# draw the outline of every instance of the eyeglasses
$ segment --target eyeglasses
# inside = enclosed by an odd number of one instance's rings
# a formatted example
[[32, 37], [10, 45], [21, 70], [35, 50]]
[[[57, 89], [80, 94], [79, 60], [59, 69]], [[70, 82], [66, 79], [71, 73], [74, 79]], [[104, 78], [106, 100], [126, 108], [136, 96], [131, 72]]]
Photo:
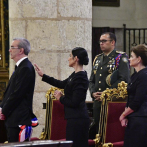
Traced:
[[10, 49], [20, 49], [17, 47], [11, 46]]
[[113, 41], [111, 40], [99, 40], [99, 44], [102, 43], [106, 43], [108, 41]]

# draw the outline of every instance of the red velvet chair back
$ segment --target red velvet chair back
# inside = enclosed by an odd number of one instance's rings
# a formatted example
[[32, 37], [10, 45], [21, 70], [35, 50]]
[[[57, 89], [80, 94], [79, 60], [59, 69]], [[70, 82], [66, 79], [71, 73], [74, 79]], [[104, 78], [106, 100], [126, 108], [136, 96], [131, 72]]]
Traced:
[[61, 101], [56, 100], [52, 100], [52, 107], [51, 122], [51, 130], [50, 139], [53, 140], [65, 139], [66, 137], [66, 123], [67, 123], [65, 119], [64, 118], [64, 106], [59, 102]]
[[121, 124], [119, 120], [120, 115], [121, 115], [125, 108], [126, 104], [126, 102], [109, 102], [108, 105], [107, 121], [106, 128], [105, 140], [106, 144], [108, 142], [119, 142], [124, 140], [124, 134], [125, 128], [121, 126]]
[[46, 106], [46, 112], [45, 127], [42, 133], [41, 134], [40, 139], [43, 140], [49, 139], [50, 140], [59, 140], [64, 139], [65, 141], [66, 135], [66, 120], [64, 118], [64, 106], [59, 102], [61, 101], [56, 100], [54, 96], [54, 94], [55, 90], [59, 90], [63, 93], [65, 92], [61, 89], [59, 89], [55, 87], [51, 87], [46, 94], [47, 101]]

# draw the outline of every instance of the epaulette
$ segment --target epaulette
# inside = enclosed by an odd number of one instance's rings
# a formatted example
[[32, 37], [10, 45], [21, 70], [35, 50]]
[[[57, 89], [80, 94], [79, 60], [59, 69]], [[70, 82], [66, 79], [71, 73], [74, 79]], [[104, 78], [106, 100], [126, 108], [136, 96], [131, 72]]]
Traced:
[[116, 53], [123, 54], [125, 54], [125, 52], [120, 51], [116, 51]]
[[102, 53], [97, 55], [96, 55], [93, 62], [93, 67], [95, 62], [95, 61], [97, 58], [98, 57], [104, 54]]

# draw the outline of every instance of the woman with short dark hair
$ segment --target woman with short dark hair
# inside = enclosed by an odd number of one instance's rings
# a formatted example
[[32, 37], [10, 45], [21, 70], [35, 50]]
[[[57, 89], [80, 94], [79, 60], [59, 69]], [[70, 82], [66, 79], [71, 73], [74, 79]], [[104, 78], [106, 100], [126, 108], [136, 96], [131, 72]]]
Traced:
[[85, 49], [80, 47], [75, 47], [72, 51], [69, 58], [68, 59], [69, 63], [69, 67], [73, 67], [75, 71], [66, 79], [62, 81], [55, 79], [52, 77], [45, 75], [35, 63], [36, 70], [38, 73], [42, 78], [42, 80], [56, 87], [64, 89], [64, 91], [65, 95], [64, 95], [59, 91], [55, 91], [54, 96], [64, 105], [65, 113], [65, 118], [67, 119], [66, 134], [66, 140], [72, 140], [73, 142], [73, 147], [88, 147], [88, 138], [89, 122], [89, 118], [85, 102], [86, 98], [86, 95], [89, 83], [87, 75], [87, 72], [83, 69], [83, 65], [87, 65], [89, 61], [88, 55], [86, 50]]
[[127, 87], [128, 92], [128, 96], [127, 105], [125, 109], [125, 110], [120, 117], [121, 125], [125, 127], [126, 127], [125, 133], [124, 146], [125, 147], [138, 147], [147, 146], [147, 66], [147, 47], [144, 45], [139, 45], [137, 46], [132, 48], [131, 51], [131, 56], [129, 60], [130, 60], [130, 66], [135, 68], [136, 71], [135, 72], [131, 77], [131, 81], [128, 85], [128, 89]]

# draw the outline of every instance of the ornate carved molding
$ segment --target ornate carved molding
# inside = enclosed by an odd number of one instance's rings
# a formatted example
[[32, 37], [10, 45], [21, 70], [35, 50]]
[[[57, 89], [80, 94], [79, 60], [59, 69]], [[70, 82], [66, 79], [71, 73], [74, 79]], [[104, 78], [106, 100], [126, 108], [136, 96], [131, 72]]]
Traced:
[[103, 106], [105, 101], [105, 100], [110, 101], [121, 101], [119, 100], [123, 101], [126, 101], [127, 95], [128, 97], [127, 92], [127, 82], [126, 84], [123, 80], [122, 82], [118, 84], [118, 88], [116, 89], [117, 88], [110, 89], [108, 88], [104, 91], [103, 92], [100, 98], [102, 101]]
[[60, 89], [56, 87], [51, 87], [47, 92], [46, 94], [46, 98], [49, 98], [49, 96], [53, 99], [55, 99], [54, 94], [55, 91], [58, 90], [62, 92], [64, 95], [64, 90], [62, 89]]

